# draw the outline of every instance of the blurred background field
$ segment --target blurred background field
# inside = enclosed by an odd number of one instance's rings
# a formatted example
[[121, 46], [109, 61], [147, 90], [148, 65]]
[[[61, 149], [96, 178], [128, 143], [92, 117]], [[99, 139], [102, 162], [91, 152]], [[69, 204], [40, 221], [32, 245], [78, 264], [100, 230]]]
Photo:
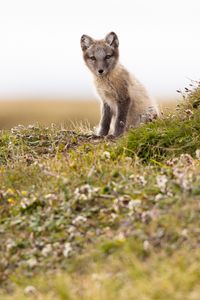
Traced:
[[75, 123], [89, 122], [91, 126], [95, 125], [99, 117], [99, 107], [98, 102], [92, 101], [70, 100], [72, 101], [62, 100], [25, 100], [6, 101], [0, 101], [0, 129], [8, 129], [19, 124], [26, 125], [33, 124], [37, 123], [45, 125], [49, 125], [51, 123], [56, 123], [63, 124], [69, 127]]
[[10, 0], [0, 2], [0, 34], [1, 38], [0, 61], [0, 129], [12, 127], [19, 124], [31, 124], [38, 122], [43, 124], [56, 123], [64, 123], [68, 126], [73, 122], [89, 122], [92, 127], [99, 123], [100, 111], [100, 104], [96, 98], [90, 72], [84, 64], [80, 43], [81, 34], [87, 34], [97, 39], [104, 38], [108, 32], [115, 31], [119, 37], [120, 45], [120, 62], [141, 81], [152, 96], [159, 100], [162, 110], [167, 111], [175, 106], [174, 99], [178, 98], [177, 89], [183, 90], [192, 80], [199, 80], [200, 58], [199, 60], [200, 44], [198, 37], [200, 20], [199, 15], [199, 0], [184, 1], [180, 3], [170, 0], [165, 2], [156, 0], [147, 1], [143, 0], [126, 1], [126, 5], [120, 1], [109, 1], [102, 0], [96, 9], [92, 0], [74, 1], [37, 0], [33, 1], [19, 0]]
[[[86, 124], [92, 128], [98, 124], [100, 116], [100, 101], [94, 99], [90, 100], [72, 99], [74, 100], [43, 100], [35, 99], [29, 100], [23, 99], [25, 100], [5, 100], [0, 101], [0, 129], [8, 129], [20, 124], [24, 125], [28, 125], [37, 123], [45, 125], [49, 125], [51, 123], [62, 124], [69, 128], [75, 123], [82, 123]], [[176, 108], [177, 99], [166, 100], [162, 99], [159, 103], [161, 110], [166, 113]]]

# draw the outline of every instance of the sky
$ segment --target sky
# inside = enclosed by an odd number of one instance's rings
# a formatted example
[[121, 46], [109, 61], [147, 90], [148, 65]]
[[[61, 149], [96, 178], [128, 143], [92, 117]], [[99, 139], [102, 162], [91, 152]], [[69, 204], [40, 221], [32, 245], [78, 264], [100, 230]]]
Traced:
[[91, 74], [84, 64], [80, 46], [80, 38], [83, 33], [98, 39], [103, 38], [109, 31], [115, 31], [119, 37], [120, 47], [120, 62], [145, 85], [151, 94], [157, 97], [177, 97], [176, 89], [182, 89], [189, 84], [191, 80], [200, 80], [200, 40], [199, 36], [200, 24], [200, 0], [170, 0], [166, 1], [154, 0], [103, 0], [99, 1], [91, 0], [75, 0], [71, 1], [63, 0], [0, 0], [0, 98], [28, 97], [95, 98], [94, 88]]

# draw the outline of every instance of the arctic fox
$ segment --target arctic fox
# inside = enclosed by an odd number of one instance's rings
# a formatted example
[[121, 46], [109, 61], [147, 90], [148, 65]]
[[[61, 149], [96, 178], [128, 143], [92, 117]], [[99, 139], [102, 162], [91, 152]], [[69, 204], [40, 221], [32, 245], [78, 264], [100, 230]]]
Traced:
[[102, 101], [102, 113], [98, 131], [98, 135], [105, 136], [110, 133], [116, 137], [121, 135], [124, 131], [130, 127], [136, 127], [141, 123], [150, 121], [159, 115], [159, 111], [157, 105], [149, 96], [143, 85], [122, 66], [119, 62], [119, 41], [116, 33], [110, 32], [104, 39], [96, 40], [84, 34], [81, 38], [81, 45], [84, 60], [87, 66], [93, 74], [96, 88], [99, 95]]

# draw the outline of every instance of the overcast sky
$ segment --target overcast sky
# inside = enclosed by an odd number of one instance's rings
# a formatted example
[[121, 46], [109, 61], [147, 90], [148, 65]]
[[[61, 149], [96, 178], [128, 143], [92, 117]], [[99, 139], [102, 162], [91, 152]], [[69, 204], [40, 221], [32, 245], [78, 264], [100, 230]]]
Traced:
[[96, 38], [102, 38], [110, 31], [114, 31], [118, 34], [120, 43], [120, 61], [143, 82], [151, 93], [156, 96], [176, 96], [176, 89], [182, 88], [189, 83], [189, 78], [196, 80], [200, 79], [200, 0], [170, 0], [166, 1], [154, 0], [103, 0], [99, 1], [91, 0], [0, 0], [0, 98], [7, 97], [32, 96], [85, 97], [94, 97], [91, 75], [83, 63], [80, 45], [80, 36], [84, 33]]

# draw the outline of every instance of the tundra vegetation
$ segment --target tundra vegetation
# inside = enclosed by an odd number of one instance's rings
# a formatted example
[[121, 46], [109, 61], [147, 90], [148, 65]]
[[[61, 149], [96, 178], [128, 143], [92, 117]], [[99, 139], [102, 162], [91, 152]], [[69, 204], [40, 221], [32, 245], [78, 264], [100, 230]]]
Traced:
[[143, 300], [153, 299], [158, 300], [179, 299], [198, 300], [200, 293], [200, 217], [200, 87], [197, 82], [197, 86], [185, 90], [183, 103], [178, 106], [176, 112], [164, 116], [160, 119], [131, 130], [120, 139], [114, 140], [95, 138], [88, 128], [77, 128], [70, 130], [53, 125], [48, 127], [39, 125], [15, 127], [9, 130], [2, 130], [0, 134], [0, 285], [0, 299], [9, 300], [37, 299], [72, 300], [98, 300], [102, 299]]

